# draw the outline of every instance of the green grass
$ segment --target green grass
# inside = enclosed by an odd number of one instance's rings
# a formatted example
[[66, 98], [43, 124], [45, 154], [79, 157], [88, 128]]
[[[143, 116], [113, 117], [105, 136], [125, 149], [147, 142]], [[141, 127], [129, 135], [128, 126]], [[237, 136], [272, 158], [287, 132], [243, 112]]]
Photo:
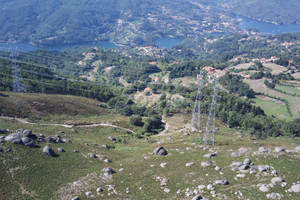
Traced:
[[300, 86], [299, 88], [295, 87], [286, 86], [282, 85], [276, 85], [276, 89], [283, 91], [289, 94], [290, 94], [294, 95], [292, 94], [300, 95]]
[[[105, 127], [75, 128], [79, 133], [72, 132], [71, 128], [52, 126], [22, 124], [14, 120], [0, 119], [0, 128], [7, 128], [14, 130], [21, 128], [32, 129], [35, 134], [43, 134], [47, 136], [53, 136], [57, 134], [72, 141], [72, 144], [50, 144], [59, 156], [53, 158], [43, 154], [42, 149], [47, 143], [38, 143], [39, 148], [33, 149], [9, 143], [0, 144], [0, 148], [12, 147], [12, 152], [6, 153], [0, 153], [0, 199], [70, 199], [75, 196], [79, 196], [83, 200], [88, 199], [84, 192], [89, 191], [96, 195], [96, 188], [101, 187], [105, 190], [102, 196], [95, 199], [131, 199], [135, 200], [146, 199], [190, 199], [184, 193], [185, 188], [195, 188], [199, 185], [207, 185], [219, 179], [226, 179], [231, 183], [227, 186], [215, 186], [217, 193], [224, 194], [230, 199], [236, 199], [234, 192], [238, 190], [242, 191], [244, 199], [266, 199], [265, 194], [259, 191], [256, 185], [260, 183], [270, 183], [271, 177], [266, 177], [247, 174], [245, 178], [237, 180], [233, 179], [237, 173], [232, 171], [229, 166], [234, 161], [242, 161], [248, 156], [256, 165], [267, 164], [275, 167], [279, 176], [284, 178], [289, 185], [285, 188], [275, 186], [270, 192], [278, 192], [284, 195], [284, 199], [297, 200], [298, 194], [286, 194], [284, 190], [290, 188], [291, 184], [299, 180], [299, 169], [300, 161], [296, 154], [292, 153], [261, 155], [254, 156], [252, 153], [262, 145], [272, 149], [276, 146], [282, 146], [291, 150], [300, 144], [300, 139], [284, 137], [253, 141], [248, 136], [240, 137], [236, 134], [237, 130], [227, 128], [217, 120], [216, 125], [220, 130], [216, 131], [216, 146], [211, 150], [219, 152], [216, 157], [210, 159], [202, 157], [211, 151], [200, 146], [204, 134], [193, 132], [188, 136], [183, 136], [183, 133], [175, 131], [184, 128], [190, 121], [190, 115], [176, 115], [165, 120], [173, 127], [167, 133], [173, 137], [174, 141], [166, 139], [169, 135], [157, 135], [149, 138], [138, 139], [121, 128]], [[124, 128], [139, 129], [130, 125], [128, 117], [123, 117], [110, 113], [111, 117], [106, 119], [100, 115], [100, 119]], [[103, 180], [102, 169], [107, 166], [117, 171], [112, 180]], [[152, 154], [153, 149], [161, 145], [167, 149], [170, 155], [160, 157]], [[166, 187], [170, 189], [171, 193], [166, 193], [161, 189], [160, 182], [154, 179], [158, 176], [170, 179]], [[237, 158], [230, 156], [235, 151], [242, 147], [249, 148], [249, 152]], [[113, 163], [106, 163], [102, 160], [89, 158], [87, 154], [93, 152], [103, 158], [109, 158]], [[88, 183], [83, 188], [77, 187], [73, 188], [69, 185], [78, 180], [83, 180]], [[108, 195], [107, 184], [116, 185], [117, 194]], [[212, 167], [203, 168], [200, 163], [209, 160], [215, 161]], [[84, 121], [86, 117], [74, 115], [78, 123]], [[214, 170], [215, 165], [221, 166], [223, 175]], [[209, 191], [205, 190], [201, 195], [212, 199]], [[115, 136], [119, 142], [109, 141], [108, 136]], [[97, 121], [96, 116], [89, 116], [87, 121]], [[163, 162], [169, 163], [164, 169], [159, 166]], [[58, 147], [64, 148], [67, 152], [57, 152]], [[189, 162], [194, 162], [195, 165], [188, 167], [184, 165]], [[104, 144], [110, 145], [111, 149], [100, 147]], [[47, 115], [47, 122], [51, 122], [51, 115]], [[73, 118], [73, 115], [67, 115], [63, 118]], [[124, 168], [125, 172], [118, 172], [119, 168]], [[179, 194], [175, 194], [178, 189], [183, 191]], [[200, 123], [205, 124], [206, 116]], [[130, 192], [126, 194], [126, 188], [130, 188]], [[215, 199], [224, 199], [221, 195]], [[80, 153], [73, 153], [76, 148]], [[157, 141], [163, 141], [163, 144], [158, 144]], [[148, 155], [150, 159], [143, 158]], [[99, 147], [94, 145], [99, 143]], [[144, 187], [140, 191], [139, 187]]]
[[271, 115], [275, 116], [280, 119], [291, 119], [291, 117], [288, 112], [288, 111], [284, 102], [273, 99], [263, 96], [256, 96], [258, 97], [254, 99], [255, 103], [263, 109], [267, 115]]

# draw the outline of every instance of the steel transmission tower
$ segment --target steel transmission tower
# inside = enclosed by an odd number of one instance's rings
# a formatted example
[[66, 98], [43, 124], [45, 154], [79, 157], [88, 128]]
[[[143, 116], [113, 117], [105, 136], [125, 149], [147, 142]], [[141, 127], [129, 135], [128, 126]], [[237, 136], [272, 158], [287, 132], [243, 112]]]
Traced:
[[195, 130], [199, 132], [201, 131], [200, 128], [200, 122], [201, 110], [200, 103], [202, 95], [201, 93], [203, 78], [203, 74], [201, 69], [200, 68], [200, 73], [201, 74], [197, 75], [198, 85], [198, 90], [193, 111], [192, 118], [191, 126], [191, 130]]
[[215, 117], [217, 104], [217, 100], [218, 94], [217, 96], [218, 88], [218, 83], [219, 81], [218, 76], [215, 81], [214, 89], [214, 93], [212, 96], [212, 101], [210, 110], [208, 118], [207, 123], [203, 140], [206, 145], [214, 145], [215, 139]]
[[12, 62], [12, 68], [13, 86], [13, 92], [27, 92], [27, 90], [24, 83], [20, 68], [19, 67], [17, 63], [16, 56], [17, 58], [18, 54], [16, 50], [17, 48], [13, 46], [13, 43], [16, 42], [12, 40], [12, 38], [11, 36], [7, 44], [10, 44], [10, 55], [9, 57]]

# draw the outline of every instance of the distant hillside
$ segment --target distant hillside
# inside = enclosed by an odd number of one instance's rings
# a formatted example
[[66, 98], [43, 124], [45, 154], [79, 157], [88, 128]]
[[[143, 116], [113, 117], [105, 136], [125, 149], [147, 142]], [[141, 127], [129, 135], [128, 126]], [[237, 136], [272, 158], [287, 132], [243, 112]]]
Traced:
[[[212, 0], [210, 2], [223, 8], [234, 13], [256, 19], [264, 21], [272, 22], [282, 24], [287, 24], [300, 23], [300, 4], [299, 0], [262, 0], [264, 1], [258, 0]], [[198, 0], [199, 2], [203, 2], [203, 0]]]

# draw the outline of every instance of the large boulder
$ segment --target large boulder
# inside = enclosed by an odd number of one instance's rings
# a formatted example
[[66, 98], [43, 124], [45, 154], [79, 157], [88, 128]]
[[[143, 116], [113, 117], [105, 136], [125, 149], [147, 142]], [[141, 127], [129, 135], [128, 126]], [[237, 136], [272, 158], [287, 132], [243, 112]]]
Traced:
[[55, 152], [54, 151], [51, 147], [47, 146], [45, 146], [43, 150], [44, 153], [50, 156], [54, 157], [55, 156]]
[[34, 140], [29, 138], [30, 137], [24, 137], [23, 136], [22, 141], [25, 146], [34, 147], [35, 147], [35, 145]]
[[22, 134], [18, 133], [13, 133], [5, 137], [5, 141], [9, 141], [16, 144], [23, 144], [23, 143], [21, 139], [23, 136]]
[[280, 177], [276, 177], [272, 178], [271, 182], [274, 183], [279, 183], [284, 182], [284, 179]]
[[295, 184], [297, 185], [293, 185], [291, 188], [292, 191], [296, 193], [300, 193], [300, 184]]
[[153, 152], [153, 154], [160, 156], [163, 156], [168, 154], [168, 153], [162, 146], [158, 146], [160, 147], [155, 148]]

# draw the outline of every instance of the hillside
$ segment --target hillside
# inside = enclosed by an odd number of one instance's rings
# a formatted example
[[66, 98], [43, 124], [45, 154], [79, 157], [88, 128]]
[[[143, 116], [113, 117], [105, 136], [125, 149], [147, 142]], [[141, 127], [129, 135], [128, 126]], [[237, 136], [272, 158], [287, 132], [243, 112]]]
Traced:
[[[64, 118], [75, 118], [80, 125], [68, 126], [58, 126], [64, 121], [58, 121], [50, 110], [46, 110], [44, 114], [49, 117], [42, 117], [38, 123], [24, 123], [25, 120], [18, 120], [0, 117], [0, 128], [9, 129], [13, 132], [21, 128], [31, 130], [41, 139], [35, 141], [37, 146], [33, 148], [11, 143], [7, 141], [0, 143], [1, 169], [0, 196], [4, 199], [71, 199], [77, 197], [84, 199], [189, 199], [199, 195], [205, 198], [225, 199], [251, 198], [260, 199], [267, 199], [267, 194], [278, 193], [282, 198], [294, 200], [298, 199], [298, 194], [291, 191], [292, 185], [299, 182], [299, 153], [293, 149], [300, 144], [299, 138], [289, 138], [285, 137], [254, 141], [245, 135], [234, 129], [230, 129], [217, 119], [216, 146], [210, 147], [203, 146], [203, 133], [190, 132], [188, 125], [190, 121], [191, 115], [175, 115], [164, 120], [170, 126], [162, 134], [138, 140], [134, 133], [125, 130], [124, 126], [130, 129], [136, 128], [129, 124], [129, 117], [111, 114], [112, 117], [104, 117], [99, 113], [93, 117], [94, 123], [100, 123], [96, 126], [82, 124], [90, 117], [75, 115], [71, 112], [65, 114]], [[39, 95], [33, 95], [23, 98], [38, 101], [52, 102], [53, 106], [61, 107], [61, 99], [66, 100], [65, 107], [70, 110], [85, 110], [94, 107], [94, 102], [85, 98], [86, 105], [82, 105], [83, 98], [65, 96]], [[157, 146], [163, 146], [168, 152], [168, 156], [159, 156], [151, 154]], [[54, 138], [58, 137], [62, 139], [63, 143], [48, 142], [42, 140], [40, 134]], [[41, 151], [47, 144], [54, 149], [56, 156], [51, 157]], [[104, 171], [105, 166], [113, 169], [116, 173], [111, 174]], [[286, 151], [280, 152], [274, 151], [277, 146], [285, 147]], [[8, 98], [3, 95], [14, 96], [12, 93], [2, 92], [1, 99]], [[252, 163], [253, 164], [239, 167], [238, 162]], [[31, 109], [29, 116], [36, 115], [35, 111]], [[72, 98], [73, 105], [69, 106], [68, 99]], [[219, 184], [218, 180], [225, 180], [225, 185]], [[201, 123], [206, 124], [206, 117], [204, 117]], [[110, 113], [102, 109], [101, 113]], [[263, 192], [263, 188], [267, 188], [268, 192]], [[114, 127], [106, 126], [115, 123]], [[1, 137], [9, 135], [1, 133]], [[116, 138], [114, 142], [109, 136]], [[60, 147], [64, 151], [57, 151]], [[284, 178], [284, 183], [280, 178]]]
[[[300, 10], [300, 5], [298, 0], [289, 0], [285, 1], [271, 0], [266, 0], [262, 1], [258, 0], [213, 0], [212, 3], [219, 6], [228, 11], [251, 18], [274, 23], [279, 24], [287, 24], [300, 23], [300, 15], [298, 11]], [[203, 0], [198, 0], [201, 2]]]

